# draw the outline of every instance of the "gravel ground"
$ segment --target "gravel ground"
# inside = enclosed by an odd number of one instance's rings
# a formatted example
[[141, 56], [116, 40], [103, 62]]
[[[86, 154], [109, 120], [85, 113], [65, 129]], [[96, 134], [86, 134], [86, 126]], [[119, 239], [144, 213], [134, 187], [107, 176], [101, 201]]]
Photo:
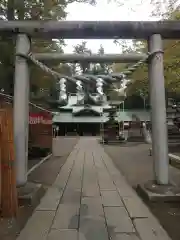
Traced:
[[[106, 152], [112, 159], [117, 167], [127, 179], [131, 186], [135, 188], [137, 185], [153, 179], [153, 161], [152, 157], [148, 156], [148, 151], [149, 147], [147, 144], [137, 143], [128, 143], [125, 145], [103, 145]], [[180, 203], [153, 203], [145, 202], [149, 207], [155, 216], [157, 217], [172, 239], [173, 240], [180, 240], [180, 230], [179, 226], [180, 218]], [[180, 186], [180, 170], [170, 166], [170, 179], [175, 183]]]

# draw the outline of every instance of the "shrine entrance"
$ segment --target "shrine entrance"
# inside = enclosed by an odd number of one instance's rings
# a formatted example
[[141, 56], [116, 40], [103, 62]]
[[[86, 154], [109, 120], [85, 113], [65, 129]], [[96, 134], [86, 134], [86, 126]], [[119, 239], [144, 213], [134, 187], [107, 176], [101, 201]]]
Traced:
[[[151, 106], [152, 138], [152, 143], [154, 163], [154, 174], [156, 183], [160, 185], [169, 185], [169, 167], [168, 148], [165, 99], [164, 69], [163, 64], [163, 39], [180, 39], [180, 21], [156, 21], [149, 22], [111, 21], [95, 21], [81, 22], [60, 21], [56, 22], [52, 21], [1, 21], [1, 34], [8, 35], [17, 35], [15, 71], [14, 109], [14, 127], [16, 155], [17, 175], [17, 185], [24, 185], [27, 181], [27, 152], [28, 126], [29, 77], [28, 67], [28, 63], [31, 62], [35, 64], [45, 71], [53, 75], [54, 77], [59, 78], [61, 75], [51, 70], [38, 60], [49, 59], [63, 59], [63, 54], [31, 54], [31, 38], [78, 39], [144, 39], [148, 41], [148, 50], [146, 62], [148, 63]], [[121, 55], [121, 62], [125, 62], [129, 60], [137, 59], [137, 54]], [[87, 56], [93, 58], [88, 62], [92, 62], [100, 59], [103, 63], [103, 58], [99, 57]], [[66, 76], [66, 80], [77, 81], [71, 77]], [[81, 61], [85, 60], [85, 56], [80, 56]], [[84, 82], [87, 78], [82, 78]], [[109, 75], [107, 79], [109, 82]], [[115, 57], [115, 63], [117, 58]]]
[[77, 124], [77, 130], [80, 136], [96, 136], [100, 135], [100, 127], [99, 123], [81, 123]]

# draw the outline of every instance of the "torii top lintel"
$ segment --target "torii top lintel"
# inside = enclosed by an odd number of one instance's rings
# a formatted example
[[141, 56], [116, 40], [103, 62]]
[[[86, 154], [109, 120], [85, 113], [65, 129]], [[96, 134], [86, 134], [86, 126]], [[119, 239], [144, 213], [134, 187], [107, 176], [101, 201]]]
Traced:
[[76, 39], [139, 39], [146, 39], [150, 36], [154, 34], [161, 34], [162, 37], [168, 39], [180, 39], [180, 21], [6, 21], [0, 20], [0, 35], [4, 33], [4, 34], [21, 33], [26, 33], [30, 36], [37, 38], [53, 38]]

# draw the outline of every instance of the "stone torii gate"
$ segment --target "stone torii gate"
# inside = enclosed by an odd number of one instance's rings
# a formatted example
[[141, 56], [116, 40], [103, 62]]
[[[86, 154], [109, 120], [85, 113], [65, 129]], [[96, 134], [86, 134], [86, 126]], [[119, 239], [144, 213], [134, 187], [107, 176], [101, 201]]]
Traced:
[[[0, 34], [17, 35], [17, 42], [16, 53], [26, 55], [30, 54], [31, 48], [30, 38], [53, 38], [76, 39], [144, 39], [148, 41], [148, 48], [149, 55], [148, 59], [149, 73], [149, 79], [151, 106], [152, 132], [153, 151], [155, 179], [156, 183], [161, 186], [167, 186], [169, 183], [169, 175], [168, 170], [169, 166], [168, 153], [167, 127], [166, 118], [165, 92], [163, 62], [163, 54], [162, 39], [180, 39], [180, 21], [143, 22], [115, 21], [92, 21], [88, 22], [78, 21], [30, 21], [0, 21]], [[15, 65], [14, 116], [15, 139], [17, 170], [17, 184], [22, 185], [26, 183], [27, 146], [28, 124], [28, 106], [29, 84], [29, 77], [27, 59], [17, 56]], [[58, 59], [61, 61], [82, 61], [85, 57], [76, 56], [78, 57], [66, 57], [55, 53], [51, 55], [47, 54], [34, 54], [39, 60]], [[124, 62], [128, 59], [131, 62], [139, 60], [142, 56], [133, 55], [122, 55], [118, 59]], [[91, 61], [99, 61], [98, 57], [93, 58], [87, 57]], [[116, 62], [118, 58], [114, 57], [114, 61]], [[103, 62], [108, 61], [104, 57]]]

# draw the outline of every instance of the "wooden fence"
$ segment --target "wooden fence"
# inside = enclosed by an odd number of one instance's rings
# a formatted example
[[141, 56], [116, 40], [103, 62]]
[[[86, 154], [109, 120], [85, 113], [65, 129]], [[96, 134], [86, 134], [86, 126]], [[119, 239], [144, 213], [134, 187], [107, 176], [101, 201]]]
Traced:
[[[13, 134], [13, 108], [12, 99], [7, 99], [1, 96], [0, 97], [0, 217], [14, 217], [17, 215], [18, 207], [18, 199], [16, 185], [15, 157], [14, 141]], [[45, 148], [52, 150], [52, 118], [51, 114], [40, 112], [34, 111], [31, 106], [30, 111], [31, 109], [29, 124], [29, 139], [31, 144], [38, 147]]]
[[4, 108], [1, 108], [0, 111], [0, 203], [1, 213], [2, 217], [14, 217], [17, 215], [18, 207], [18, 202], [16, 184], [15, 162], [14, 140], [13, 137], [13, 123], [12, 108], [9, 106]]

